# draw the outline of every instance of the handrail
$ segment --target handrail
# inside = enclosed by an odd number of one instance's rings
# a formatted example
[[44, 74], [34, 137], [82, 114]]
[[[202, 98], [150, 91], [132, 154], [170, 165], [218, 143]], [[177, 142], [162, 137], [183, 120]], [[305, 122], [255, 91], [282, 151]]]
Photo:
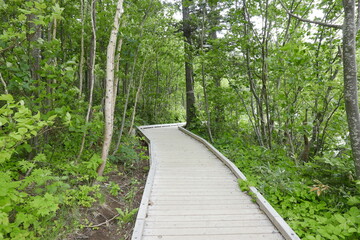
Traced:
[[[250, 191], [256, 196], [256, 201], [260, 207], [261, 210], [268, 216], [271, 221], [285, 238], [287, 240], [301, 240], [297, 235], [285, 221], [270, 204], [255, 187], [250, 187]], [[208, 142], [204, 139], [199, 136], [180, 126], [178, 126], [179, 130], [197, 140], [203, 144], [223, 162], [232, 172], [236, 177], [242, 180], [246, 180], [245, 175], [236, 167], [234, 163], [227, 158]]]

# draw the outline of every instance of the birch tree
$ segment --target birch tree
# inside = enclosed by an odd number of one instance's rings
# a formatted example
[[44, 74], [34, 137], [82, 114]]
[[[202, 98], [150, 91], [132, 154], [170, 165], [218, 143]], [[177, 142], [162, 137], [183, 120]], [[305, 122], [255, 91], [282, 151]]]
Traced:
[[114, 85], [115, 56], [117, 39], [117, 35], [119, 30], [120, 22], [120, 18], [123, 12], [123, 0], [118, 0], [114, 20], [114, 22], [110, 36], [109, 43], [107, 49], [106, 75], [105, 103], [105, 120], [104, 139], [101, 158], [102, 158], [102, 162], [97, 171], [99, 176], [102, 176], [105, 168], [110, 148], [113, 133], [114, 117], [114, 109], [113, 104], [115, 104], [113, 100], [115, 92]]

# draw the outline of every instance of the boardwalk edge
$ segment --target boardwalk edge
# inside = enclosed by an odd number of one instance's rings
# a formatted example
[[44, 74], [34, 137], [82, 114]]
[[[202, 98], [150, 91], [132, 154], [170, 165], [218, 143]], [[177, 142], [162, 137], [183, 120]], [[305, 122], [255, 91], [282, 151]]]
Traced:
[[[260, 207], [261, 210], [268, 216], [271, 221], [276, 227], [284, 237], [287, 240], [301, 240], [297, 235], [285, 221], [270, 204], [255, 187], [250, 187], [250, 191], [256, 196], [256, 201]], [[193, 138], [197, 140], [203, 144], [223, 162], [233, 173], [236, 177], [246, 181], [245, 175], [236, 167], [236, 165], [227, 158], [213, 146], [207, 141], [199, 136], [180, 126], [178, 126], [179, 130]]]

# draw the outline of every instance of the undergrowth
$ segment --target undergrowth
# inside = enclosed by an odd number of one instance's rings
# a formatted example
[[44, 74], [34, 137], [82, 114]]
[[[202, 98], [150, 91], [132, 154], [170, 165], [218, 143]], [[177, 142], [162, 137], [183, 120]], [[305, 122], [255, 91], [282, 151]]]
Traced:
[[[247, 136], [228, 130], [215, 140], [214, 146], [230, 159], [245, 174], [248, 179], [264, 196], [296, 232], [302, 240], [312, 240], [328, 239], [335, 240], [342, 239], [351, 240], [360, 239], [360, 181], [354, 180], [351, 170], [353, 166], [352, 160], [346, 154], [339, 157], [334, 156], [331, 152], [325, 153], [321, 156], [317, 156], [308, 162], [297, 163], [287, 155], [283, 146], [274, 146], [271, 150], [258, 146], [250, 141]], [[206, 132], [200, 129], [196, 132], [207, 138]]]
[[[57, 239], [65, 239], [66, 234], [70, 233], [81, 226], [81, 217], [79, 213], [83, 209], [89, 209], [97, 203], [104, 201], [103, 191], [100, 191], [107, 177], [97, 178], [97, 168], [102, 160], [96, 152], [100, 152], [103, 124], [101, 111], [93, 115], [93, 121], [85, 126], [82, 113], [75, 112], [66, 107], [53, 110], [44, 115], [32, 112], [23, 101], [16, 102], [11, 95], [0, 95], [0, 239], [8, 240]], [[108, 172], [122, 166], [118, 171], [128, 172], [138, 167], [138, 163], [147, 160], [146, 151], [141, 145], [139, 139], [134, 137], [125, 137], [119, 153], [113, 156], [106, 171]], [[133, 204], [134, 199], [139, 190], [139, 185], [136, 178], [124, 197]], [[122, 212], [120, 221], [130, 222], [136, 212], [135, 205], [130, 208], [121, 210]], [[89, 129], [86, 148], [81, 157], [77, 157], [81, 143], [81, 139], [85, 129]], [[120, 193], [121, 189], [113, 184], [107, 191], [116, 196]]]

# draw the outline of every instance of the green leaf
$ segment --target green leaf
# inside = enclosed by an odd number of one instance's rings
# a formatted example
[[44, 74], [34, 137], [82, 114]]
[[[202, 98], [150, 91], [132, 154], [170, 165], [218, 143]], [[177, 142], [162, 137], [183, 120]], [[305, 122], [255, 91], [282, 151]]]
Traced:
[[354, 233], [358, 231], [354, 228], [349, 228], [348, 231], [350, 233]]
[[2, 117], [0, 117], [0, 126], [2, 126], [6, 124], [7, 122], [8, 124], [8, 120], [6, 118]]
[[0, 152], [0, 164], [3, 163], [11, 158], [12, 154], [10, 151], [4, 151], [6, 150]]
[[0, 95], [0, 100], [3, 100], [8, 102], [9, 103], [13, 103], [14, 101], [13, 97], [11, 96], [13, 95], [7, 94], [4, 94]]
[[342, 216], [339, 214], [335, 214], [334, 216], [336, 220], [340, 223], [345, 223], [346, 221], [346, 219]]
[[53, 115], [49, 117], [48, 120], [49, 121], [53, 121], [57, 116], [58, 115]]
[[22, 140], [22, 136], [17, 133], [12, 132], [12, 133], [9, 134], [9, 136], [19, 141]]
[[352, 206], [359, 204], [360, 204], [360, 197], [356, 196], [351, 196], [348, 200], [348, 204]]
[[22, 127], [18, 129], [18, 133], [20, 133], [21, 135], [25, 135], [23, 134], [27, 133], [28, 129], [23, 127]]

